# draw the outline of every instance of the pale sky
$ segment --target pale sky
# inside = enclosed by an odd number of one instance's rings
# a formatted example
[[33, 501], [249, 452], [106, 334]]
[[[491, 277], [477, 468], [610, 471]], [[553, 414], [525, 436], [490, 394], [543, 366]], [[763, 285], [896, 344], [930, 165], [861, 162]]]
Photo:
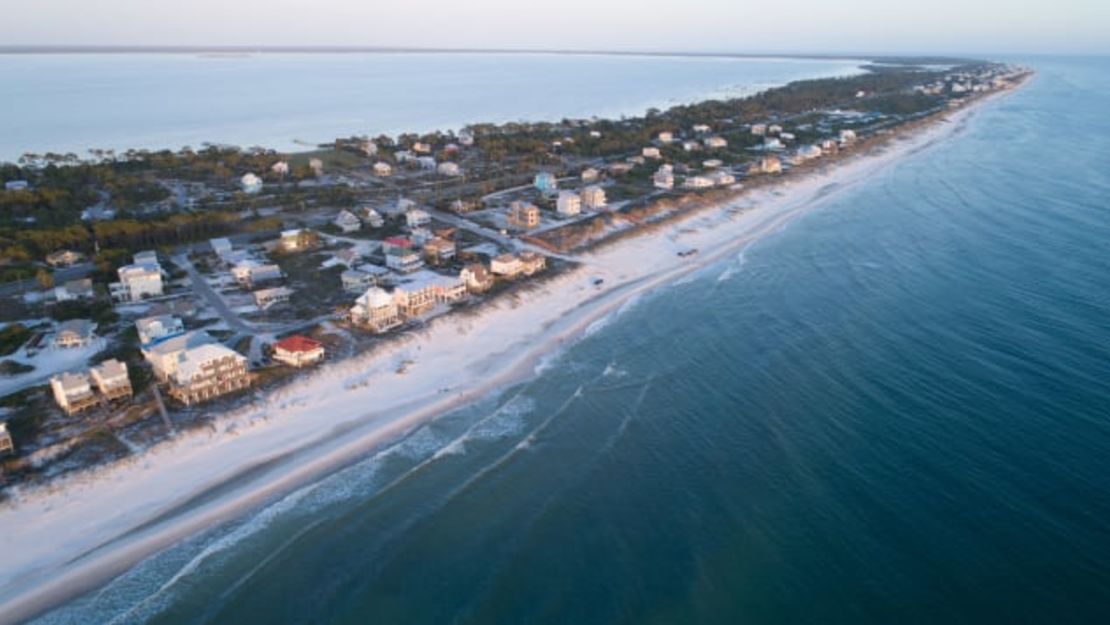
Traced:
[[0, 45], [310, 45], [742, 52], [918, 53], [1110, 53], [1110, 0], [710, 0], [655, 2], [624, 0], [559, 0], [554, 2], [491, 0], [0, 0]]

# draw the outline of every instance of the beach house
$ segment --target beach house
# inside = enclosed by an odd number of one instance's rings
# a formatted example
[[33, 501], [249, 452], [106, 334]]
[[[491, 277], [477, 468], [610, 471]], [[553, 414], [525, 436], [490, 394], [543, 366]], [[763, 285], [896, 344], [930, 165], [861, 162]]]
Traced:
[[0, 422], [0, 457], [14, 453], [14, 445], [13, 440], [7, 428], [7, 422]]
[[362, 223], [360, 219], [354, 214], [348, 210], [343, 209], [339, 212], [332, 223], [343, 233], [349, 233], [357, 231], [361, 229]]
[[263, 185], [263, 181], [260, 177], [253, 173], [247, 173], [242, 176], [240, 180], [240, 187], [243, 192], [249, 194], [258, 194], [262, 189]]
[[223, 345], [216, 343], [208, 343], [195, 347], [186, 349], [179, 353], [174, 371], [168, 376], [169, 395], [186, 406], [215, 398], [250, 386], [251, 379], [246, 358], [237, 352]]
[[253, 298], [257, 307], [261, 310], [265, 310], [279, 303], [284, 303], [289, 301], [293, 293], [292, 289], [282, 286], [257, 290], [252, 293]]
[[465, 284], [467, 290], [472, 293], [483, 293], [489, 290], [494, 284], [494, 277], [488, 268], [484, 265], [480, 263], [468, 263], [460, 272], [460, 278]]
[[546, 268], [546, 257], [534, 252], [528, 251], [519, 253], [520, 272], [527, 276], [531, 276], [542, 271]]
[[455, 198], [449, 205], [449, 210], [457, 214], [466, 214], [478, 209], [480, 207], [480, 203], [476, 201], [466, 200], [459, 198]]
[[375, 229], [384, 227], [384, 220], [382, 216], [378, 211], [371, 207], [365, 207], [363, 210], [363, 218], [370, 227]]
[[85, 261], [85, 255], [79, 252], [67, 249], [63, 249], [48, 254], [45, 258], [45, 262], [52, 267], [67, 267]]
[[410, 229], [425, 226], [431, 223], [431, 215], [426, 211], [419, 208], [410, 208], [405, 214], [406, 224]]
[[845, 147], [855, 143], [858, 137], [854, 130], [848, 129], [839, 130], [839, 143], [840, 147]]
[[540, 172], [535, 175], [533, 183], [534, 187], [543, 194], [547, 194], [554, 193], [557, 189], [557, 181], [554, 175], [548, 172]]
[[322, 361], [325, 357], [325, 349], [321, 342], [299, 335], [294, 335], [282, 339], [276, 342], [273, 347], [273, 360], [298, 368], [311, 365]]
[[386, 266], [390, 269], [403, 273], [410, 273], [418, 270], [423, 267], [424, 263], [419, 253], [416, 252], [414, 244], [410, 239], [402, 237], [392, 237], [383, 241], [382, 249], [385, 255]]
[[220, 259], [224, 260], [233, 250], [233, 245], [228, 238], [214, 238], [209, 240], [209, 244], [212, 250]]
[[581, 213], [582, 201], [578, 194], [571, 191], [559, 191], [558, 198], [556, 204], [556, 209], [557, 213], [563, 216], [575, 216]]
[[135, 324], [139, 339], [141, 345], [148, 345], [163, 339], [184, 333], [184, 326], [182, 320], [172, 315], [164, 314], [142, 318], [136, 321]]
[[362, 292], [366, 289], [377, 284], [377, 280], [375, 274], [358, 269], [350, 269], [343, 272], [340, 276], [343, 289], [348, 292]]
[[770, 156], [766, 156], [755, 162], [751, 167], [751, 173], [767, 173], [765, 174], [781, 173], [782, 169], [782, 164], [780, 158], [772, 155]]
[[92, 321], [85, 319], [72, 319], [60, 323], [51, 344], [56, 348], [66, 349], [87, 347], [95, 340], [94, 330], [95, 325]]
[[148, 297], [154, 297], [163, 295], [163, 284], [161, 267], [154, 252], [140, 252], [134, 256], [132, 264], [120, 267], [117, 272], [120, 281], [109, 284], [109, 291], [113, 299], [123, 302], [136, 302]]
[[99, 400], [93, 390], [89, 376], [83, 372], [65, 372], [51, 377], [50, 384], [53, 395], [58, 406], [69, 416], [96, 406]]
[[55, 300], [59, 302], [70, 301], [75, 301], [94, 298], [95, 294], [92, 280], [88, 278], [72, 280], [54, 288], [54, 292]]
[[673, 166], [666, 164], [659, 168], [653, 176], [653, 183], [655, 187], [660, 189], [669, 190], [674, 187], [674, 181]]
[[140, 347], [143, 355], [150, 365], [156, 379], [161, 382], [167, 382], [172, 374], [176, 371], [180, 355], [189, 349], [214, 342], [214, 338], [203, 331], [191, 331], [162, 339]]
[[598, 185], [589, 185], [582, 189], [580, 196], [581, 203], [586, 209], [597, 210], [604, 208], [607, 202], [606, 193], [604, 189]]
[[372, 287], [357, 299], [349, 314], [352, 323], [362, 326], [376, 333], [382, 333], [401, 325], [402, 321], [397, 304], [389, 293], [378, 287]]
[[403, 283], [396, 286], [393, 292], [393, 298], [401, 314], [410, 317], [421, 315], [430, 310], [439, 304], [457, 301], [465, 297], [467, 291], [465, 283], [458, 277], [441, 275], [430, 271], [422, 271], [415, 274]]
[[719, 170], [711, 173], [707, 176], [715, 186], [725, 186], [735, 184], [736, 178], [727, 171]]
[[703, 189], [712, 187], [714, 184], [710, 178], [698, 175], [699, 176], [691, 176], [687, 177], [683, 184], [684, 188], [691, 189]]
[[437, 167], [437, 173], [442, 176], [455, 177], [462, 175], [462, 171], [457, 163], [451, 162], [442, 162]]
[[522, 273], [523, 269], [520, 259], [514, 255], [509, 253], [505, 253], [491, 259], [490, 271], [496, 276], [510, 279], [516, 277]]
[[428, 262], [434, 265], [440, 265], [452, 261], [456, 255], [456, 245], [453, 241], [443, 238], [435, 237], [425, 243], [423, 247], [424, 255]]
[[231, 269], [231, 274], [242, 288], [250, 290], [265, 284], [279, 282], [285, 278], [277, 264], [261, 264], [251, 259], [247, 259], [239, 263]]
[[281, 233], [278, 246], [281, 251], [292, 253], [314, 249], [320, 245], [319, 234], [309, 229], [301, 228], [285, 230]]
[[800, 147], [796, 152], [794, 159], [795, 163], [801, 163], [821, 157], [824, 153], [820, 147], [811, 144]]
[[518, 200], [511, 203], [508, 215], [508, 223], [509, 227], [521, 229], [531, 229], [539, 226], [541, 222], [541, 216], [540, 209], [530, 202], [523, 202]]
[[116, 359], [108, 359], [90, 369], [90, 376], [100, 394], [108, 401], [132, 397], [133, 391], [126, 364]]

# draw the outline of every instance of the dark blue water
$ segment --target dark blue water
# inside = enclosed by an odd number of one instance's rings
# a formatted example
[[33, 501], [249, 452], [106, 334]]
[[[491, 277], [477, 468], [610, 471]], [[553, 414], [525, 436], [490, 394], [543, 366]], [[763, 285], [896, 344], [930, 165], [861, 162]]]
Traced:
[[51, 622], [281, 623], [1110, 623], [1110, 115], [1110, 61], [1056, 59], [1037, 63], [1040, 74], [1030, 87], [979, 112], [964, 132], [823, 206], [725, 264], [647, 297], [549, 364], [537, 378], [481, 404], [431, 423], [397, 445], [228, 528], [221, 528], [153, 558], [105, 589], [48, 617]]

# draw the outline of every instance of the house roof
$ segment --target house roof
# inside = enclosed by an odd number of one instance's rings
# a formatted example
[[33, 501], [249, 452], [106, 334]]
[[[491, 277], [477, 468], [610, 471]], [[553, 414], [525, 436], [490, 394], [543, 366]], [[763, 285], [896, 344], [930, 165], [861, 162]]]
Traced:
[[384, 290], [378, 287], [372, 287], [356, 300], [356, 304], [360, 304], [369, 309], [378, 308], [385, 306], [389, 306], [393, 304], [393, 299], [391, 295]]
[[178, 381], [186, 383], [190, 382], [199, 374], [203, 372], [203, 367], [213, 361], [229, 357], [239, 360], [245, 360], [245, 358], [237, 352], [221, 344], [215, 343], [208, 343], [183, 351], [177, 356], [178, 368], [176, 375]]
[[118, 360], [114, 359], [108, 359], [98, 365], [91, 368], [91, 372], [96, 376], [103, 380], [113, 379], [122, 376], [127, 376], [128, 371], [126, 365]]
[[85, 319], [73, 319], [67, 321], [61, 322], [58, 327], [57, 334], [60, 335], [64, 333], [74, 333], [81, 337], [87, 337], [92, 334], [94, 327], [92, 321]]
[[177, 352], [213, 342], [215, 339], [205, 331], [192, 331], [169, 338], [161, 342], [149, 347], [144, 347], [144, 351], [159, 355], [168, 355]]
[[81, 390], [91, 384], [89, 378], [84, 372], [64, 372], [53, 377], [51, 382], [57, 382], [66, 393]]
[[285, 351], [296, 352], [308, 352], [316, 350], [322, 346], [321, 342], [299, 335], [294, 335], [280, 340], [275, 344], [275, 348], [279, 348]]

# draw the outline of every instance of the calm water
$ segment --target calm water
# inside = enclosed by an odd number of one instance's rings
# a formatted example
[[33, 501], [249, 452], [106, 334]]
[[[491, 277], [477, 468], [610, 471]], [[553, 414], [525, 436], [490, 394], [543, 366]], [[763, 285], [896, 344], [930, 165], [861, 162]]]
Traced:
[[646, 298], [550, 363], [538, 378], [484, 403], [428, 424], [398, 445], [256, 514], [157, 556], [95, 594], [47, 617], [46, 622], [265, 623], [1009, 623], [1101, 623], [1110, 619], [1110, 145], [1110, 61], [1056, 60], [1037, 63], [1041, 74], [1031, 87], [981, 112], [966, 132], [839, 197], [721, 266]]
[[561, 119], [565, 117], [618, 116], [700, 99], [748, 93], [799, 79], [856, 73], [860, 63], [841, 60], [757, 59], [485, 54], [264, 54], [252, 56], [142, 55], [0, 55], [0, 83], [3, 87], [0, 121], [0, 160], [14, 160], [24, 153], [72, 152], [85, 157], [87, 149], [174, 148], [211, 142], [295, 150], [343, 136], [459, 128], [470, 122]]

